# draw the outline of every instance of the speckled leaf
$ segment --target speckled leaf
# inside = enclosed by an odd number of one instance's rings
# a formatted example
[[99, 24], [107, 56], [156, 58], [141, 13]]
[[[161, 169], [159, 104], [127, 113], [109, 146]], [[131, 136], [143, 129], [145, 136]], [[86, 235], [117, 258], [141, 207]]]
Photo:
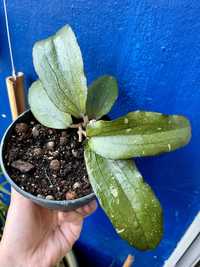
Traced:
[[85, 114], [87, 91], [86, 79], [84, 74], [83, 67], [82, 55], [75, 36], [72, 30], [69, 26], [64, 26], [53, 36], [38, 42], [34, 45], [33, 52], [33, 60], [35, 69], [48, 95], [53, 103], [62, 111], [70, 114], [76, 117], [80, 117]]
[[125, 239], [132, 245], [139, 249], [144, 250], [155, 248], [161, 240], [163, 231], [163, 221], [162, 210], [159, 202], [148, 184], [145, 183], [134, 162], [130, 160], [111, 160], [101, 157], [90, 150], [88, 146], [85, 147], [85, 159], [88, 173], [93, 189], [99, 200], [102, 207], [110, 219], [118, 234], [124, 239]]
[[70, 115], [59, 110], [52, 102], [48, 96], [42, 85], [42, 83], [38, 80], [32, 84], [29, 90], [28, 100], [32, 112], [35, 117], [39, 122], [47, 127], [49, 127], [59, 129], [65, 129], [72, 123], [72, 119]]
[[86, 108], [86, 112], [90, 119], [98, 119], [107, 114], [111, 109], [118, 96], [118, 87], [117, 82], [115, 78], [111, 76], [102, 76], [92, 83], [93, 84], [89, 87], [88, 94]]
[[191, 130], [189, 121], [185, 117], [176, 115], [164, 115], [160, 113], [152, 112], [137, 111], [129, 113], [125, 116], [113, 121], [91, 121], [87, 128], [87, 136], [90, 137], [89, 144], [90, 148], [98, 154], [107, 158], [116, 159], [125, 159], [133, 157], [154, 155], [172, 151], [187, 144], [191, 137]]

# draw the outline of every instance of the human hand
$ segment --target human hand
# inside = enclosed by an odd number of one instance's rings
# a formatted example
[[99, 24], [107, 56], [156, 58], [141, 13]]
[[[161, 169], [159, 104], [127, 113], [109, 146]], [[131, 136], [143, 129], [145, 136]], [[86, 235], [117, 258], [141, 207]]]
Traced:
[[2, 239], [0, 246], [0, 257], [1, 267], [51, 267], [56, 265], [58, 261], [70, 251], [74, 243], [79, 237], [83, 222], [83, 218], [96, 210], [96, 202], [94, 201], [83, 207], [76, 210], [77, 211], [66, 212], [54, 211], [43, 208], [35, 204], [22, 196], [13, 190], [11, 196], [11, 203], [9, 209]]

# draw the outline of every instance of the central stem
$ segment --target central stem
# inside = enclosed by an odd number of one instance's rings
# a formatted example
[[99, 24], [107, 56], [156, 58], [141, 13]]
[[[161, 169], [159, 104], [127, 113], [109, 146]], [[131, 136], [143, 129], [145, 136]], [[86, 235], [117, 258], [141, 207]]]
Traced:
[[85, 130], [87, 125], [89, 121], [87, 116], [83, 116], [83, 122], [77, 123], [78, 124], [73, 124], [69, 127], [72, 128], [73, 128], [77, 129], [77, 133], [79, 138], [78, 141], [81, 142], [82, 142], [83, 138], [84, 137], [82, 136], [87, 137], [86, 132]]
[[83, 136], [86, 137], [86, 132], [87, 131], [83, 130], [82, 126], [79, 126], [77, 133], [78, 133], [79, 139], [79, 140], [77, 141], [82, 142]]

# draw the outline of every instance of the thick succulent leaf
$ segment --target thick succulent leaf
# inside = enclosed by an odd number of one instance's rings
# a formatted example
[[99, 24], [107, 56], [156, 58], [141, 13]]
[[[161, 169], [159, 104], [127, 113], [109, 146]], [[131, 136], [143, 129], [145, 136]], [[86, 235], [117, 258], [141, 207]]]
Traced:
[[33, 52], [33, 60], [35, 69], [48, 95], [53, 103], [62, 111], [70, 114], [76, 117], [80, 117], [85, 114], [87, 91], [86, 79], [84, 74], [83, 67], [82, 55], [75, 36], [72, 30], [69, 26], [65, 26], [58, 31], [55, 35], [44, 40], [38, 42], [34, 45]]
[[59, 129], [65, 129], [72, 123], [72, 119], [70, 115], [59, 110], [53, 103], [48, 96], [41, 82], [39, 80], [35, 82], [34, 82], [29, 89], [28, 99], [30, 107], [32, 112], [35, 117], [39, 122], [47, 127]]
[[97, 153], [107, 158], [116, 159], [125, 159], [133, 157], [154, 155], [172, 151], [187, 144], [191, 137], [191, 130], [189, 121], [185, 117], [176, 115], [164, 115], [160, 113], [139, 111], [129, 113], [125, 116], [113, 121], [91, 121], [87, 128], [87, 136], [90, 137], [89, 144], [90, 148]]
[[98, 198], [102, 207], [110, 219], [118, 234], [132, 245], [139, 249], [143, 250], [152, 249], [156, 247], [160, 241], [163, 231], [163, 220], [162, 211], [159, 202], [148, 184], [145, 183], [134, 162], [130, 160], [112, 160], [104, 158], [91, 151], [88, 146], [85, 149], [85, 158], [88, 175], [94, 191]]
[[92, 119], [98, 119], [107, 114], [111, 109], [118, 96], [118, 87], [117, 82], [115, 78], [111, 76], [102, 76], [92, 83], [92, 84], [89, 88], [88, 92], [86, 108], [86, 112], [89, 118]]

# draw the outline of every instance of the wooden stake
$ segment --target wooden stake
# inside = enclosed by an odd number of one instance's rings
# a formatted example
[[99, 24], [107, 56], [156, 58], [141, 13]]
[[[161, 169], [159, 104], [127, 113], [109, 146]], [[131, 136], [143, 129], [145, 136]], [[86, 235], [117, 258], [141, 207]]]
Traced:
[[122, 267], [131, 267], [134, 261], [134, 257], [132, 255], [128, 255], [128, 256], [124, 263]]
[[15, 120], [21, 113], [25, 111], [25, 103], [24, 84], [24, 74], [21, 72], [19, 72], [16, 77], [10, 76], [6, 78], [6, 82], [8, 94], [10, 105], [12, 116], [13, 120]]

